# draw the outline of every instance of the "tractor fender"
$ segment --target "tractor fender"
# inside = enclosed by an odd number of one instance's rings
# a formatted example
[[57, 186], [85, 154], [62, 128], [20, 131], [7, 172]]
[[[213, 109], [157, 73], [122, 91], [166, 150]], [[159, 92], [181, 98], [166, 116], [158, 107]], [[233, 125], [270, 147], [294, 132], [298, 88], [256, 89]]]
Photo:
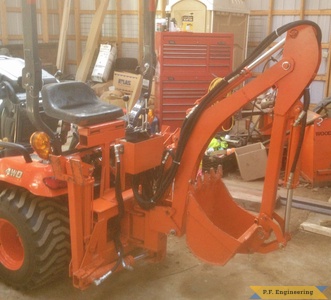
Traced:
[[12, 185], [24, 188], [30, 192], [35, 195], [47, 197], [54, 197], [62, 195], [67, 194], [67, 188], [63, 187], [59, 189], [52, 189], [45, 184], [45, 179], [54, 177], [53, 169], [49, 162], [39, 160], [34, 160], [27, 164], [22, 156], [13, 156], [11, 157], [5, 157], [0, 159], [0, 183], [8, 183]]

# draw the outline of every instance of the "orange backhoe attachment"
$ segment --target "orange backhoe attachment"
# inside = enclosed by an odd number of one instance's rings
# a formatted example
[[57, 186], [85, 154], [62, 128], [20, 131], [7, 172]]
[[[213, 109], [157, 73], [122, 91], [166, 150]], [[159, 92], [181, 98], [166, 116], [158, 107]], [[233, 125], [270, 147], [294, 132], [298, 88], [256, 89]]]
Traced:
[[[285, 142], [288, 142], [288, 155], [290, 167], [294, 161], [298, 147], [298, 138], [291, 138], [296, 136], [301, 127], [299, 121], [303, 113], [303, 106], [300, 100], [304, 90], [314, 78], [318, 69], [320, 61], [320, 47], [318, 30], [308, 24], [303, 24], [289, 30], [285, 39], [279, 42], [269, 52], [275, 52], [282, 48], [282, 58], [262, 74], [251, 80], [238, 90], [233, 92], [230, 96], [225, 96], [232, 91], [247, 78], [252, 77], [251, 71], [255, 67], [254, 63], [242, 70], [225, 88], [215, 95], [209, 106], [202, 113], [193, 130], [185, 148], [176, 178], [175, 191], [173, 205], [177, 210], [179, 223], [184, 214], [187, 242], [193, 253], [203, 260], [211, 263], [224, 265], [235, 253], [266, 252], [276, 249], [281, 245], [285, 245], [289, 237], [289, 233], [285, 231], [283, 219], [274, 212], [277, 189]], [[277, 89], [277, 95], [273, 120], [261, 209], [258, 216], [246, 211], [236, 204], [222, 181], [220, 171], [202, 175], [196, 181], [197, 162], [201, 156], [201, 149], [206, 149], [208, 138], [215, 134], [220, 124], [246, 104], [271, 87]], [[184, 186], [187, 178], [191, 178], [191, 186], [188, 196], [186, 212], [182, 200], [185, 196]], [[286, 140], [286, 130], [291, 127], [290, 138]], [[272, 232], [275, 237], [270, 239]], [[264, 57], [257, 62], [264, 61]]]

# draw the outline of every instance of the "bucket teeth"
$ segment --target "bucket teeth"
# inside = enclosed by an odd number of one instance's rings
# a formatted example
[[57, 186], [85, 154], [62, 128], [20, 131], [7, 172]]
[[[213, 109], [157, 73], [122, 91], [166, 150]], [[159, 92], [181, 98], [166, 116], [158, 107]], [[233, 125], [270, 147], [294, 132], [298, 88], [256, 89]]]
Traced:
[[216, 172], [214, 168], [211, 168], [209, 172], [206, 172], [202, 174], [201, 173], [199, 174], [198, 175], [195, 182], [194, 183], [193, 188], [194, 186], [194, 190], [201, 188], [206, 185], [217, 181], [221, 179], [223, 174], [221, 165], [220, 167], [219, 165], [217, 169]]
[[212, 167], [208, 173], [207, 172], [204, 174], [209, 174], [209, 177], [213, 179], [219, 179], [221, 178], [223, 174], [222, 170], [222, 166], [220, 165], [219, 165], [215, 173], [215, 169], [213, 168]]

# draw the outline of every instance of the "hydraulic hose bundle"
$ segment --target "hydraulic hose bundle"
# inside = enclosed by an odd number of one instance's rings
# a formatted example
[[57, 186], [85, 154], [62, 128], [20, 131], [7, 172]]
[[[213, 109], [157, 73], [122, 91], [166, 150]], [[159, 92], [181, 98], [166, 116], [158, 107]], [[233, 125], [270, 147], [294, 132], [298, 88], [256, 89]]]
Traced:
[[199, 121], [200, 117], [205, 110], [209, 107], [211, 103], [223, 89], [227, 87], [231, 81], [241, 74], [242, 71], [253, 62], [279, 37], [291, 29], [303, 25], [309, 25], [315, 28], [318, 41], [319, 43], [321, 40], [321, 31], [318, 25], [313, 22], [305, 20], [297, 21], [285, 25], [279, 28], [266, 37], [246, 60], [234, 71], [228, 75], [214, 86], [202, 99], [200, 103], [193, 108], [184, 121], [181, 131], [177, 149], [174, 155], [171, 167], [166, 172], [163, 176], [163, 180], [159, 184], [153, 196], [147, 198], [138, 192], [139, 186], [139, 182], [137, 178], [134, 180], [133, 189], [135, 196], [139, 204], [145, 209], [151, 209], [156, 205], [168, 190], [176, 175], [185, 148], [195, 126]]

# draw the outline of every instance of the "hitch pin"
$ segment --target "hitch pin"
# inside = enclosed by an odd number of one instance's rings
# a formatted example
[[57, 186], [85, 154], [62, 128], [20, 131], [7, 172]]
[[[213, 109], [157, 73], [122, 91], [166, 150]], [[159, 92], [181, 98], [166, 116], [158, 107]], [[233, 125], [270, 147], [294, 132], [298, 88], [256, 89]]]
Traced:
[[[112, 269], [98, 279], [96, 279], [93, 281], [96, 286], [98, 286], [103, 282], [117, 270], [118, 265], [115, 265]], [[149, 256], [150, 255], [146, 252], [143, 253], [134, 257], [134, 261], [137, 261], [145, 258]], [[123, 258], [121, 260], [122, 267], [127, 270], [133, 270], [133, 267], [125, 262]], [[118, 253], [119, 258], [120, 257], [120, 253]]]
[[[117, 261], [114, 267], [98, 279], [96, 279], [94, 280], [94, 284], [97, 286], [101, 284], [103, 282], [111, 275], [115, 272], [118, 267], [118, 261]], [[120, 260], [120, 252], [117, 253], [117, 254]]]
[[95, 285], [98, 286], [110, 276], [115, 271], [111, 270], [109, 271], [98, 279], [95, 279], [94, 282]]

